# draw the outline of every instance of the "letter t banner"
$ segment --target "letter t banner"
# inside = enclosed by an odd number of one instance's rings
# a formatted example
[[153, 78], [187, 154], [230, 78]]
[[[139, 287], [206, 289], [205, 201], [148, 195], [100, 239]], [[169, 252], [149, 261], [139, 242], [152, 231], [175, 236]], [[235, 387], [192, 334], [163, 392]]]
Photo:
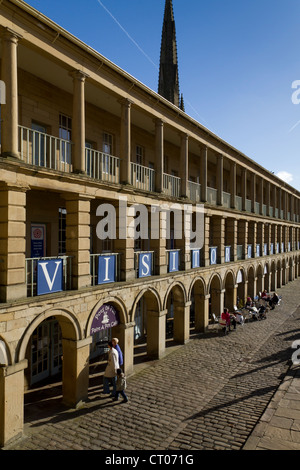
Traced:
[[37, 260], [37, 295], [48, 294], [48, 293], [59, 292], [63, 290], [63, 259], [53, 259], [49, 260]]

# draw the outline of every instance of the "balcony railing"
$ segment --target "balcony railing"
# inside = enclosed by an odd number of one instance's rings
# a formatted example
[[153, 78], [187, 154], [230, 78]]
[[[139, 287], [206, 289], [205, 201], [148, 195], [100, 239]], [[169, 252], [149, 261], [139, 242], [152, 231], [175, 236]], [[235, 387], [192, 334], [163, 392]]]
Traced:
[[189, 197], [192, 202], [197, 203], [201, 201], [201, 184], [195, 182], [189, 181], [188, 182]]
[[155, 191], [155, 171], [154, 169], [131, 162], [131, 184], [135, 187], [147, 191]]
[[231, 206], [231, 194], [223, 191], [223, 206], [227, 208], [230, 208]]
[[238, 196], [235, 197], [236, 205], [236, 209], [240, 211], [242, 211], [242, 197]]
[[209, 204], [216, 205], [217, 203], [217, 189], [213, 188], [207, 187], [207, 201]]
[[180, 188], [181, 178], [171, 175], [164, 173], [163, 176], [163, 189], [165, 193], [166, 194], [175, 197], [180, 197]]
[[[26, 273], [27, 295], [29, 297], [38, 296], [38, 281], [39, 283], [38, 274], [38, 263], [39, 261], [62, 260], [63, 264], [62, 289], [63, 291], [71, 289], [71, 285], [72, 267], [71, 261], [72, 257], [68, 256], [60, 256], [56, 257], [29, 258], [25, 259]], [[54, 274], [50, 280], [50, 276], [48, 272], [49, 277], [48, 279], [50, 286], [54, 281]]]
[[93, 178], [98, 180], [105, 181], [113, 183], [119, 183], [120, 179], [120, 158], [92, 149], [86, 148], [85, 151], [85, 165], [87, 175]]
[[28, 128], [19, 125], [19, 151], [21, 160], [31, 165], [67, 172], [72, 172], [72, 142]]

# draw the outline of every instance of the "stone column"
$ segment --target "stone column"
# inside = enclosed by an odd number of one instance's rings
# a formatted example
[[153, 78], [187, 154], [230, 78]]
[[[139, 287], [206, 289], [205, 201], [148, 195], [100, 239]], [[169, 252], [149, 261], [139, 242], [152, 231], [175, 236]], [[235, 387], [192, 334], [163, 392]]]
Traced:
[[264, 195], [264, 179], [261, 177], [259, 180], [259, 201], [260, 207], [259, 212], [262, 216], [263, 215], [263, 211]]
[[151, 246], [154, 251], [155, 274], [160, 275], [168, 273], [167, 272], [166, 242], [167, 230], [166, 232], [167, 224], [167, 216], [166, 211], [160, 211], [159, 205], [156, 207], [152, 205], [151, 210]]
[[155, 191], [160, 193], [163, 192], [163, 184], [164, 162], [164, 124], [162, 120], [158, 119], [155, 122], [155, 157], [156, 161], [155, 170]]
[[121, 101], [121, 120], [120, 143], [121, 171], [120, 176], [121, 183], [126, 184], [131, 184], [131, 121], [131, 102], [126, 99]]
[[26, 297], [27, 291], [25, 275], [26, 231], [26, 192], [28, 188], [17, 186], [2, 185], [0, 188], [0, 285], [0, 300], [3, 302], [8, 302]]
[[182, 136], [181, 134], [181, 144], [180, 163], [180, 167], [181, 189], [181, 196], [186, 198], [187, 196], [188, 198], [188, 178], [189, 158], [188, 154], [189, 150], [189, 138], [187, 134], [183, 134]]
[[68, 406], [75, 408], [79, 406], [82, 402], [86, 400], [88, 396], [89, 376], [89, 367], [90, 345], [93, 341], [91, 336], [85, 339], [77, 341], [66, 339], [62, 339], [63, 351], [63, 377], [62, 381], [63, 395], [63, 402]]
[[201, 250], [201, 266], [205, 266], [205, 267], [209, 266], [210, 262], [209, 257], [210, 234], [210, 222], [211, 216], [207, 214], [204, 214], [204, 226], [203, 231], [204, 229], [204, 235], [203, 246]]
[[209, 148], [205, 147], [201, 154], [201, 170], [200, 174], [201, 182], [201, 201], [203, 202], [207, 202], [207, 167], [208, 153], [208, 149]]
[[226, 238], [225, 245], [230, 245], [231, 247], [231, 261], [236, 261], [237, 259], [237, 242], [238, 226], [238, 222], [236, 219], [232, 218], [228, 218], [226, 219], [225, 230], [225, 234]]
[[267, 181], [266, 184], [266, 197], [267, 213], [266, 211], [267, 216], [271, 216], [270, 206], [271, 196], [271, 185], [269, 181]]
[[242, 192], [242, 210], [245, 211], [246, 209], [247, 190], [247, 170], [244, 168], [242, 168], [242, 180], [241, 184]]
[[119, 337], [119, 344], [121, 349], [123, 353], [123, 361], [124, 359], [123, 369], [125, 374], [128, 375], [132, 374], [133, 370], [134, 356], [134, 332], [135, 322], [131, 322], [125, 324], [121, 323], [117, 325], [114, 329], [113, 337]]
[[2, 50], [1, 73], [1, 78], [5, 85], [6, 93], [5, 101], [6, 103], [1, 106], [1, 118], [2, 122], [1, 137], [1, 148], [2, 156], [5, 157], [19, 158], [18, 141], [18, 90], [17, 67], [17, 46], [21, 36], [8, 28], [2, 33]]
[[66, 209], [67, 213], [66, 218], [66, 255], [71, 256], [72, 270], [72, 288], [76, 290], [82, 288], [87, 287], [91, 285], [90, 265], [90, 198], [84, 195], [71, 194], [62, 196], [66, 199]]
[[116, 209], [116, 218], [117, 222], [116, 233], [116, 238], [114, 242], [114, 248], [117, 253], [121, 253], [120, 262], [120, 269], [121, 281], [126, 281], [134, 279], [136, 277], [134, 259], [134, 238], [128, 236], [128, 227], [133, 219], [133, 215], [129, 214], [130, 209], [127, 205], [127, 198], [120, 195], [119, 200], [119, 205]]
[[190, 309], [191, 303], [190, 301], [185, 303], [177, 301], [174, 304], [174, 341], [183, 344], [187, 343], [189, 340], [190, 318]]
[[24, 370], [28, 365], [27, 359], [20, 362], [12, 365], [0, 366], [0, 447], [7, 445], [15, 439], [21, 437], [23, 433], [24, 415]]
[[224, 246], [225, 236], [225, 221], [224, 217], [220, 216], [213, 216], [211, 220], [212, 241], [213, 245], [213, 246], [217, 246], [217, 256], [218, 264], [223, 264], [225, 260], [225, 250]]
[[85, 79], [88, 76], [80, 71], [75, 71], [70, 74], [73, 78], [73, 105], [72, 128], [73, 154], [72, 162], [73, 166], [73, 171], [76, 173], [86, 174], [85, 153]]
[[159, 359], [163, 357], [165, 353], [166, 329], [166, 316], [168, 312], [167, 310], [157, 311], [149, 311], [148, 309], [147, 316], [147, 355], [151, 358], [155, 359]]
[[251, 176], [251, 210], [254, 214], [255, 213], [255, 209], [256, 195], [256, 177], [255, 173], [252, 173]]
[[236, 164], [235, 162], [231, 162], [230, 169], [230, 185], [231, 203], [231, 208], [235, 209], [236, 207]]
[[205, 332], [208, 326], [209, 320], [209, 303], [210, 295], [206, 295], [194, 293], [195, 305], [195, 330], [199, 332]]
[[217, 157], [217, 204], [219, 205], [223, 205], [223, 155], [218, 154]]

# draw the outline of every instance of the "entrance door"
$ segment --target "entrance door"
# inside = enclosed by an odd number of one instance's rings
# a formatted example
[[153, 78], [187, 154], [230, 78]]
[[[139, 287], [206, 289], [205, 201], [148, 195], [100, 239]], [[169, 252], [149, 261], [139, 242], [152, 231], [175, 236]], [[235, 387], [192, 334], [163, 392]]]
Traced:
[[57, 320], [47, 320], [40, 324], [33, 333], [31, 343], [31, 384], [34, 384], [40, 381], [58, 373], [61, 368], [62, 347], [61, 330]]

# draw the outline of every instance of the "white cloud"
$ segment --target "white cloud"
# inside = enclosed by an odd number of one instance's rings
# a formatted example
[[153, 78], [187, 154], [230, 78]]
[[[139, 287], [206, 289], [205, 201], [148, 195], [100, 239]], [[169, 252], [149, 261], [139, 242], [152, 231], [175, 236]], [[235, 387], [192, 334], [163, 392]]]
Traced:
[[280, 171], [275, 175], [284, 181], [288, 183], [291, 183], [289, 182], [293, 181], [293, 176], [292, 174], [285, 171]]

